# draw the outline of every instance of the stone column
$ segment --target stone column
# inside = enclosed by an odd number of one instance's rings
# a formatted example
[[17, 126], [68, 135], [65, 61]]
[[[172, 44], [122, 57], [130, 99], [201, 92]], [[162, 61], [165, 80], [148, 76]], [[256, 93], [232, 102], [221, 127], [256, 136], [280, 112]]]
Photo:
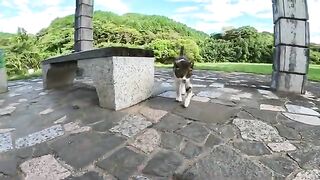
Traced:
[[2, 93], [7, 92], [8, 88], [7, 87], [7, 76], [5, 68], [4, 55], [4, 51], [0, 49], [0, 93]]
[[304, 94], [309, 64], [309, 42], [310, 44], [309, 30], [307, 0], [272, 0], [273, 6], [274, 35], [274, 42], [275, 46], [271, 88], [280, 91], [298, 93]]
[[93, 24], [92, 20], [93, 16], [93, 0], [76, 0], [75, 22], [75, 26], [74, 41], [75, 42], [74, 47], [75, 52], [83, 51], [93, 49]]

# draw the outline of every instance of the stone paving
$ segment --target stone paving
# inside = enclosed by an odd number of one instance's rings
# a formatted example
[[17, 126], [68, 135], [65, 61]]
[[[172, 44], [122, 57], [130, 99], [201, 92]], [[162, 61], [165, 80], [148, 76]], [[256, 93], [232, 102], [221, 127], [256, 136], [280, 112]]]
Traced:
[[0, 179], [83, 179], [121, 179], [143, 180], [174, 179], [178, 180], [251, 179], [292, 179], [299, 180], [306, 179], [313, 180], [320, 179], [320, 83], [308, 82], [306, 95], [277, 93], [269, 90], [270, 76], [254, 75], [239, 73], [225, 73], [196, 71], [192, 81], [195, 94], [189, 107], [185, 109], [175, 100], [174, 85], [170, 70], [157, 69], [155, 73], [156, 82], [153, 96], [147, 100], [130, 108], [116, 112], [99, 108], [97, 95], [90, 79], [78, 79], [74, 87], [43, 91], [41, 79], [9, 82], [9, 93], [0, 94]]

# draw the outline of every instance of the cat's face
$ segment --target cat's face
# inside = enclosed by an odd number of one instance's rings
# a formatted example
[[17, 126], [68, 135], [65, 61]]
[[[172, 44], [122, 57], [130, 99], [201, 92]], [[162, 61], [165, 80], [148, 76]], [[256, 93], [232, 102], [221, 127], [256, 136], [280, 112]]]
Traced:
[[184, 59], [179, 59], [174, 62], [174, 72], [176, 77], [179, 78], [186, 79], [184, 78], [189, 79], [192, 75], [193, 67], [194, 63], [186, 60]]

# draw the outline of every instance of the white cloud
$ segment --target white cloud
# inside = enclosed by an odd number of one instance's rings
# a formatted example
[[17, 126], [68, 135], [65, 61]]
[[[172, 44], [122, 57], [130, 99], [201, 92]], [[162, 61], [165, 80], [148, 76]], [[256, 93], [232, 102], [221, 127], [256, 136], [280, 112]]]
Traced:
[[198, 30], [200, 30], [206, 32], [221, 32], [222, 28], [225, 27], [232, 26], [231, 24], [222, 22], [218, 22], [214, 23], [210, 22], [199, 22], [195, 24], [195, 28]]
[[[7, 16], [3, 13], [0, 17], [0, 31], [5, 32], [16, 33], [19, 26], [27, 30], [28, 33], [32, 33], [34, 34], [38, 32], [42, 29], [50, 25], [51, 21], [58, 17], [63, 17], [67, 15], [74, 14], [75, 8], [75, 2], [68, 6], [62, 6], [63, 0], [5, 0], [1, 0], [0, 4], [4, 7], [12, 9], [12, 11], [16, 13], [14, 16]], [[108, 3], [109, 0], [94, 0], [95, 5], [94, 9], [106, 10], [121, 14], [129, 12], [129, 6], [121, 0], [112, 0], [112, 4]]]
[[[245, 15], [262, 19], [269, 21], [271, 23], [263, 23], [265, 24], [254, 22], [252, 24], [249, 18], [248, 21], [240, 22], [244, 25], [249, 25], [253, 26], [260, 31], [266, 31], [273, 32], [272, 9], [272, 0], [167, 0], [173, 2], [191, 2], [198, 3], [197, 7], [202, 8], [200, 13], [191, 13], [181, 12], [177, 11], [175, 15], [171, 16], [177, 20], [181, 20], [186, 21], [191, 18], [193, 19], [196, 18], [195, 28], [209, 33], [212, 32], [216, 32], [221, 30], [223, 26], [230, 25], [235, 25], [231, 23], [233, 19], [235, 19]], [[320, 5], [320, 0], [307, 0], [309, 13], [310, 33], [311, 42], [315, 42], [320, 43], [320, 22], [318, 17], [320, 17], [320, 13], [319, 9]]]
[[[12, 1], [2, 1], [2, 5], [13, 9], [17, 14], [13, 16], [5, 16], [0, 17], [0, 31], [5, 32], [16, 33], [18, 28], [18, 27], [22, 27], [27, 30], [28, 33], [36, 33], [43, 28], [47, 27], [51, 22], [53, 20], [58, 17], [62, 17], [74, 13], [75, 9], [74, 5], [70, 6], [63, 7], [59, 6], [62, 0], [56, 0], [54, 3], [50, 1], [32, 0], [34, 1], [28, 0], [14, 0]], [[41, 7], [41, 11], [33, 11], [33, 8], [36, 4]]]
[[129, 8], [128, 4], [124, 3], [123, 0], [112, 0], [112, 3], [110, 2], [111, 0], [96, 0], [94, 1], [95, 5], [95, 9], [96, 8], [101, 10], [110, 11], [117, 13], [121, 15], [129, 12]]
[[187, 7], [182, 7], [177, 9], [176, 12], [179, 13], [187, 13], [195, 11], [199, 9], [199, 7], [195, 6], [185, 6]]

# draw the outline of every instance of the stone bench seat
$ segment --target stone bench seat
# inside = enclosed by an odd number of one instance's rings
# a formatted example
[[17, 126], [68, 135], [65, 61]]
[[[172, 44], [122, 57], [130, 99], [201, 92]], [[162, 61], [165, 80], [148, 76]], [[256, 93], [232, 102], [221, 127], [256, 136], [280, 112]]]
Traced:
[[67, 55], [51, 58], [42, 62], [43, 80], [44, 89], [49, 89], [62, 87], [72, 85], [74, 80], [77, 75], [88, 76], [92, 78], [99, 98], [99, 103], [101, 107], [116, 110], [118, 110], [132, 106], [150, 97], [152, 93], [154, 81], [154, 56], [152, 51], [140, 49], [117, 47], [111, 47], [107, 48], [104, 48], [78, 52]]

